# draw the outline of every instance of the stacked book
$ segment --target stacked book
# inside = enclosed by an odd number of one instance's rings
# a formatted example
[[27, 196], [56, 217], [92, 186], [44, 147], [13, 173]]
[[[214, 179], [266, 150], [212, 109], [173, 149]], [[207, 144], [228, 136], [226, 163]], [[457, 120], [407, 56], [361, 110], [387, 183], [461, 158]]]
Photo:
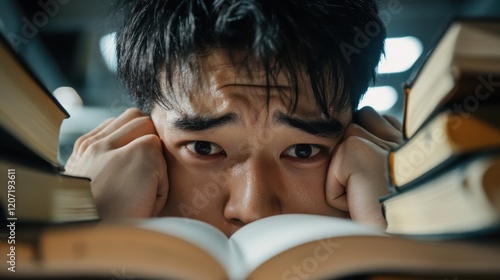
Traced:
[[406, 97], [403, 124], [403, 134], [406, 140], [404, 144], [390, 152], [388, 160], [390, 182], [394, 193], [381, 199], [388, 224], [387, 232], [396, 234], [419, 235], [442, 237], [459, 237], [491, 232], [499, 229], [500, 219], [500, 21], [484, 21], [458, 20], [451, 24], [430, 54], [423, 65], [405, 88]]
[[6, 220], [16, 221], [22, 223], [59, 223], [97, 219], [98, 215], [92, 196], [89, 179], [63, 175], [63, 167], [58, 160], [59, 129], [62, 123], [69, 115], [53, 96], [40, 82], [29, 68], [15, 53], [5, 38], [0, 35], [0, 94], [1, 98], [0, 107], [0, 179], [3, 183], [0, 189], [0, 211]]

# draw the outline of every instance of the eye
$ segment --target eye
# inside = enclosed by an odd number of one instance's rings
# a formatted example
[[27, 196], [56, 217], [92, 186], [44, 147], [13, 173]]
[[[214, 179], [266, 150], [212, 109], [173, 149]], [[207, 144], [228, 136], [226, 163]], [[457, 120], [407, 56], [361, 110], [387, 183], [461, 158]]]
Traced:
[[197, 153], [195, 154], [206, 156], [208, 155], [223, 154], [225, 153], [223, 149], [219, 146], [214, 143], [205, 141], [194, 141], [186, 144], [186, 148], [192, 152]]
[[283, 151], [283, 155], [288, 156], [304, 159], [310, 158], [314, 156], [320, 152], [322, 148], [320, 146], [311, 144], [298, 144], [290, 146], [287, 150]]

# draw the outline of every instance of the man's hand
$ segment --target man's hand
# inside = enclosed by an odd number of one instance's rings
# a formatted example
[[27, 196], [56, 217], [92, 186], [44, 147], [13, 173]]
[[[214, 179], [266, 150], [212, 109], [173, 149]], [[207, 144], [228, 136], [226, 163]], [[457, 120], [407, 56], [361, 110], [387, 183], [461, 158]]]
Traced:
[[166, 203], [168, 192], [168, 184], [166, 164], [162, 151], [162, 143], [149, 116], [146, 116], [137, 109], [129, 109], [115, 119], [109, 119], [93, 130], [79, 138], [74, 145], [73, 151], [65, 167], [67, 174], [89, 177], [92, 181], [91, 187], [101, 218], [149, 217], [157, 215]]
[[388, 169], [387, 156], [389, 149], [395, 148], [402, 143], [401, 125], [396, 119], [389, 116], [381, 117], [372, 107], [365, 107], [357, 112], [354, 122], [348, 126], [341, 142], [334, 150], [327, 176], [326, 194], [327, 202], [333, 207], [349, 212], [352, 219], [361, 222], [385, 228], [386, 222], [382, 215], [379, 197], [388, 193]]

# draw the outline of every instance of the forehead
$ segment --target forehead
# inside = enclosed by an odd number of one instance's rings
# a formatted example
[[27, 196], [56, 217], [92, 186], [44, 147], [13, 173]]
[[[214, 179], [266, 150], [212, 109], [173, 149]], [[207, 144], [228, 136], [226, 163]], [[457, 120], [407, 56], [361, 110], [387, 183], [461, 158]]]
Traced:
[[244, 85], [265, 86], [269, 83], [270, 87], [289, 87], [290, 83], [288, 77], [288, 73], [285, 68], [280, 71], [274, 71], [269, 78], [266, 76], [266, 72], [262, 64], [256, 62], [254, 63], [249, 63], [248, 67], [244, 67], [245, 54], [241, 52], [235, 52], [231, 54], [231, 57], [221, 50], [215, 50], [202, 59], [203, 73], [211, 80], [207, 81], [212, 84], [225, 85]]
[[[297, 84], [293, 84], [286, 69], [275, 71], [268, 76], [264, 67], [258, 63], [244, 64], [245, 52], [233, 52], [230, 57], [226, 51], [216, 49], [199, 58], [199, 71], [195, 72], [188, 69], [177, 72], [178, 78], [178, 83], [174, 84], [173, 93], [179, 101], [173, 110], [179, 115], [218, 115], [242, 106], [253, 111], [253, 114], [260, 114], [264, 111], [272, 111], [277, 110], [290, 115], [294, 99], [297, 98], [293, 114], [307, 118], [317, 118], [323, 116], [317, 106], [307, 73], [302, 68], [297, 71]], [[342, 112], [332, 112], [332, 116], [338, 117], [351, 111], [349, 107]], [[294, 86], [297, 86], [297, 96], [294, 95]], [[164, 89], [164, 95], [168, 93]]]

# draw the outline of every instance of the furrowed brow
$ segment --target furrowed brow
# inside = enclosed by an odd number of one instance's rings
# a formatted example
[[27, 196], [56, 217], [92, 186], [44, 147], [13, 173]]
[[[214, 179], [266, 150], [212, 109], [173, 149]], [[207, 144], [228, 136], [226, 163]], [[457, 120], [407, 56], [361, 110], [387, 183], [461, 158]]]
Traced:
[[236, 114], [230, 113], [219, 117], [213, 117], [191, 116], [184, 116], [176, 120], [174, 123], [175, 128], [182, 130], [193, 131], [201, 131], [206, 130], [228, 124], [236, 122]]
[[275, 116], [275, 120], [279, 123], [292, 127], [313, 135], [326, 138], [332, 138], [337, 136], [341, 134], [344, 129], [344, 127], [340, 121], [335, 118], [323, 119], [319, 119], [306, 120], [299, 118], [294, 117], [281, 113], [277, 113]]

